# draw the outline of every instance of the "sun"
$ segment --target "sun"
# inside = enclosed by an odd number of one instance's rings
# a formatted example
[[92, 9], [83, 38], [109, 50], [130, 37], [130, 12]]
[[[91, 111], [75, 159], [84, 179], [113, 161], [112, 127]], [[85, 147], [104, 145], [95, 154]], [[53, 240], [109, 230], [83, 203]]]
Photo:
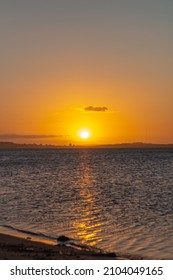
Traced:
[[80, 138], [84, 139], [88, 139], [90, 136], [90, 132], [87, 130], [81, 130], [79, 133]]

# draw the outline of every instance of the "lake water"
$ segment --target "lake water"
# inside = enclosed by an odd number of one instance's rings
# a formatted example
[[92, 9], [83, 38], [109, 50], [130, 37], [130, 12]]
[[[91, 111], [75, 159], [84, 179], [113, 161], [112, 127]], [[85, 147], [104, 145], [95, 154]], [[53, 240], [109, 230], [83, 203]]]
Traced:
[[63, 234], [68, 236], [83, 244], [97, 247], [105, 250], [139, 255], [145, 258], [158, 259], [173, 259], [173, 149], [78, 149], [66, 149], [44, 150], [0, 150], [0, 225], [7, 228], [10, 226], [15, 229], [28, 231], [52, 237], [56, 237]]

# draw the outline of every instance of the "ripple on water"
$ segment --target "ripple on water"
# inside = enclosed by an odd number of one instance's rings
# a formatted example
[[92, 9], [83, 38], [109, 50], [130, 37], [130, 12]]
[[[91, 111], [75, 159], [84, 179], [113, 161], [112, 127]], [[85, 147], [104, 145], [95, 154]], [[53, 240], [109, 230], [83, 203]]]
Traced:
[[173, 258], [173, 206], [172, 202], [173, 192], [173, 150], [146, 150], [87, 149], [59, 149], [55, 150], [0, 150], [0, 186], [1, 200], [0, 211], [1, 223], [25, 230], [29, 230], [38, 233], [42, 233], [49, 236], [56, 237], [63, 234], [74, 238], [85, 244], [97, 246], [107, 250], [141, 254], [153, 258]]

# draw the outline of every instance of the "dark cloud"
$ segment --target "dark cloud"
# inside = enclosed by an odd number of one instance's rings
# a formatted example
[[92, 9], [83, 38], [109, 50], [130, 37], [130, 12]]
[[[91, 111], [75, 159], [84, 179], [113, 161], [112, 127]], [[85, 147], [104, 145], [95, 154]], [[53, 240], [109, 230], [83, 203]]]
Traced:
[[84, 110], [85, 111], [102, 112], [106, 112], [108, 109], [108, 108], [104, 106], [103, 107], [99, 107], [89, 106], [87, 107], [85, 107]]
[[37, 139], [50, 138], [63, 137], [63, 135], [39, 135], [23, 134], [0, 134], [0, 139], [17, 139], [21, 138], [26, 139]]

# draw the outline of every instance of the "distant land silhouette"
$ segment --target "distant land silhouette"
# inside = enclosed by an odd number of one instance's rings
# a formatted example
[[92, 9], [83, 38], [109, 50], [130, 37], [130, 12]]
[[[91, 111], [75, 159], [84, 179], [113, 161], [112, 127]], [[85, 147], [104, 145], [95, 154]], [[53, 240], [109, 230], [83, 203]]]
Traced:
[[173, 144], [163, 144], [145, 143], [141, 142], [127, 143], [114, 144], [96, 145], [90, 145], [86, 146], [82, 145], [70, 145], [72, 144], [62, 146], [45, 144], [22, 144], [10, 142], [0, 142], [0, 149], [43, 149], [47, 149], [66, 148], [109, 148], [173, 148]]

